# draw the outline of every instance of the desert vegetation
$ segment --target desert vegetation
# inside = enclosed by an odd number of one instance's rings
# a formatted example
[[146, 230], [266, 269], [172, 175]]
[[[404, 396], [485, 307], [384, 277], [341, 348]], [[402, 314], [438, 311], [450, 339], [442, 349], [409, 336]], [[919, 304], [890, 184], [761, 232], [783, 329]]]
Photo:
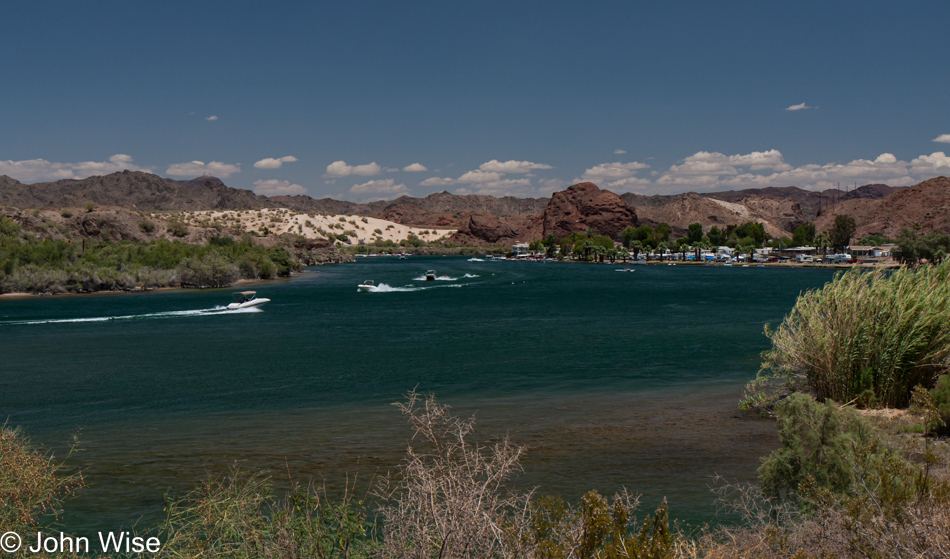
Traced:
[[[294, 484], [289, 491], [278, 495], [268, 477], [234, 468], [226, 475], [208, 479], [187, 495], [167, 500], [165, 523], [145, 530], [163, 543], [158, 557], [181, 558], [408, 558], [650, 559], [742, 557], [945, 557], [950, 550], [950, 470], [947, 445], [918, 435], [899, 435], [858, 415], [854, 410], [798, 393], [776, 406], [781, 446], [762, 462], [759, 484], [739, 485], [716, 482], [714, 495], [725, 508], [739, 514], [740, 522], [717, 526], [684, 527], [670, 520], [665, 500], [643, 511], [640, 497], [622, 488], [610, 499], [590, 490], [578, 503], [514, 488], [511, 482], [521, 471], [520, 458], [528, 449], [507, 438], [481, 440], [476, 437], [474, 419], [458, 417], [432, 396], [411, 392], [397, 405], [409, 424], [411, 436], [405, 459], [389, 474], [347, 482], [343, 496], [331, 499], [321, 486]], [[36, 529], [51, 521], [64, 500], [82, 481], [35, 447], [18, 431], [5, 429], [0, 450], [0, 518], [22, 530]], [[918, 390], [914, 420], [930, 426], [936, 420], [934, 400]]]
[[0, 292], [59, 293], [76, 293], [98, 291], [147, 289], [170, 286], [201, 287], [220, 287], [229, 285], [239, 278], [253, 279], [286, 276], [300, 269], [301, 265], [285, 247], [262, 247], [247, 235], [239, 242], [227, 237], [212, 237], [207, 244], [193, 244], [162, 239], [146, 242], [96, 240], [86, 239], [76, 242], [37, 238], [29, 234], [22, 235], [18, 224], [0, 215]]

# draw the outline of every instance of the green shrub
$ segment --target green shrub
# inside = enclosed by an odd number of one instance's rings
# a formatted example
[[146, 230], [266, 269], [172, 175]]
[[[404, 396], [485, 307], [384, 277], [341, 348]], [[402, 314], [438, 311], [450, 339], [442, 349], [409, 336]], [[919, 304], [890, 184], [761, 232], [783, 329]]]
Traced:
[[189, 231], [187, 225], [180, 221], [177, 220], [167, 221], [167, 227], [169, 232], [175, 237], [179, 237], [179, 238], [187, 236]]
[[73, 216], [73, 212], [67, 209], [65, 209], [60, 212], [62, 217], [65, 218], [69, 218]]
[[178, 267], [178, 274], [182, 287], [209, 287], [213, 288], [230, 286], [239, 276], [238, 267], [230, 262], [222, 256], [214, 252], [210, 252], [201, 258], [191, 257], [183, 259]]
[[0, 235], [15, 236], [19, 234], [20, 230], [20, 226], [16, 222], [4, 215], [0, 215]]
[[934, 388], [930, 393], [939, 414], [942, 425], [937, 425], [937, 430], [944, 434], [950, 434], [950, 374], [940, 375]]
[[873, 439], [875, 431], [870, 425], [851, 410], [838, 408], [833, 402], [818, 403], [810, 396], [799, 393], [789, 397], [776, 406], [778, 416], [779, 436], [782, 447], [772, 452], [763, 462], [758, 471], [762, 488], [767, 496], [793, 500], [797, 499], [800, 485], [809, 479], [819, 488], [827, 488], [839, 493], [849, 490], [855, 482], [854, 472], [851, 466], [856, 445], [865, 445]]
[[99, 204], [95, 204], [97, 203], [91, 201], [87, 201], [84, 206], [86, 211], [87, 212], [91, 212], [97, 209]]
[[764, 360], [759, 380], [775, 378], [806, 385], [820, 398], [871, 406], [903, 407], [908, 404], [912, 388], [919, 384], [932, 388], [938, 375], [947, 371], [950, 343], [950, 266], [944, 265], [915, 269], [902, 268], [892, 273], [881, 271], [870, 273], [853, 269], [839, 276], [819, 290], [810, 291], [800, 296], [791, 312], [775, 331], [765, 330], [772, 343], [772, 349], [763, 354]]

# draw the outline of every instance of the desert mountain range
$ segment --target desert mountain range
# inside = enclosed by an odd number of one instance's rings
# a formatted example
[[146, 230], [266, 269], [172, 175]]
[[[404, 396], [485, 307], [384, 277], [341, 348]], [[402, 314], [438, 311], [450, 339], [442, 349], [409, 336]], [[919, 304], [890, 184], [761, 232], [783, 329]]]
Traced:
[[858, 237], [877, 232], [893, 238], [902, 227], [920, 224], [923, 230], [937, 229], [950, 232], [950, 179], [940, 176], [910, 187], [893, 187], [876, 183], [847, 190], [810, 191], [791, 186], [708, 193], [688, 193], [673, 195], [614, 194], [591, 183], [573, 185], [546, 198], [527, 198], [462, 195], [439, 192], [420, 198], [403, 196], [396, 199], [362, 203], [304, 196], [262, 196], [246, 190], [231, 188], [215, 177], [200, 177], [190, 180], [174, 180], [143, 172], [126, 171], [83, 179], [27, 184], [0, 175], [0, 204], [20, 208], [79, 207], [89, 201], [104, 206], [116, 206], [139, 211], [194, 211], [281, 208], [310, 213], [360, 215], [412, 226], [457, 230], [453, 239], [467, 244], [508, 243], [592, 228], [600, 233], [616, 237], [627, 226], [667, 222], [681, 236], [689, 223], [699, 222], [706, 228], [752, 221], [762, 222], [770, 236], [790, 236], [796, 226], [806, 221], [814, 221], [819, 231], [828, 229], [836, 214], [850, 214], [856, 219]]

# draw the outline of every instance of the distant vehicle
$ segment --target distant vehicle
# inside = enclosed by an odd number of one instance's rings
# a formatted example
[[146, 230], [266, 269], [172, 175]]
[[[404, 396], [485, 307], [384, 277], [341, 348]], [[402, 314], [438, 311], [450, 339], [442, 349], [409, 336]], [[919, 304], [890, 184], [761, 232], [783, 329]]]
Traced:
[[236, 300], [227, 306], [227, 310], [233, 310], [258, 306], [270, 301], [270, 299], [264, 298], [256, 298], [256, 291], [246, 291], [234, 293]]
[[436, 272], [433, 270], [428, 270], [425, 274], [425, 280], [428, 281], [434, 281], [436, 278]]
[[358, 285], [358, 292], [372, 292], [377, 291], [378, 287], [373, 280], [365, 280], [364, 282]]

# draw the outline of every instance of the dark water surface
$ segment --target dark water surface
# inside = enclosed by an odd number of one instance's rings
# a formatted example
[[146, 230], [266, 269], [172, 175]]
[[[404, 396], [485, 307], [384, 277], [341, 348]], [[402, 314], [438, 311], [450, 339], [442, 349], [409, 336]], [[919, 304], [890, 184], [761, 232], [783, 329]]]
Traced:
[[[479, 436], [506, 435], [529, 447], [519, 484], [574, 499], [593, 487], [608, 494], [624, 486], [643, 495], [648, 509], [667, 496], [673, 515], [688, 522], [716, 521], [709, 475], [751, 481], [760, 458], [778, 444], [773, 423], [741, 416], [735, 406], [745, 382], [755, 376], [761, 351], [767, 347], [762, 324], [780, 322], [802, 290], [821, 286], [832, 272], [812, 269], [639, 266], [631, 273], [614, 271], [625, 266], [466, 261], [462, 258], [363, 259], [355, 264], [318, 268], [290, 280], [264, 283], [254, 288], [273, 301], [254, 312], [220, 312], [231, 290], [215, 290], [0, 300], [0, 416], [59, 454], [78, 431], [82, 450], [68, 461], [83, 470], [87, 486], [67, 507], [65, 527], [80, 531], [149, 525], [161, 518], [164, 493], [181, 494], [210, 473], [224, 472], [233, 463], [269, 470], [277, 480], [323, 478], [331, 489], [342, 485], [345, 474], [359, 471], [363, 477], [398, 466], [410, 433], [392, 403], [413, 387], [430, 392], [462, 414], [477, 413]], [[381, 293], [358, 294], [355, 286], [367, 277], [395, 288]], [[430, 267], [446, 278], [431, 283], [418, 279]]]

